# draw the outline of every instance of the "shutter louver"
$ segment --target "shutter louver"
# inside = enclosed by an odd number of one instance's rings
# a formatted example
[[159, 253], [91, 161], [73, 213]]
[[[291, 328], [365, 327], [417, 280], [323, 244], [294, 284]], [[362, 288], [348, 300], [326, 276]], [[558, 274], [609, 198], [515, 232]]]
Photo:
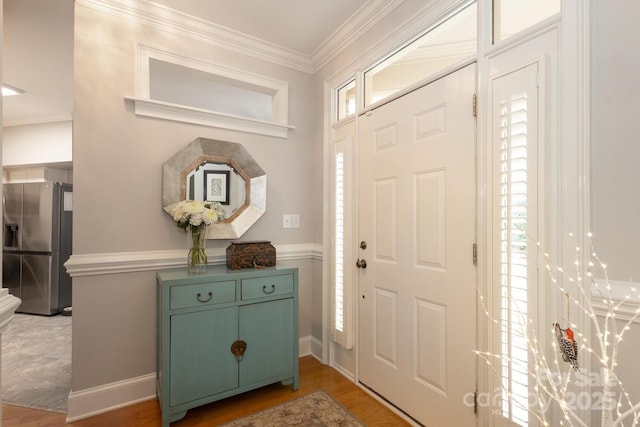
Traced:
[[334, 320], [335, 324], [335, 330], [339, 332], [344, 332], [344, 235], [344, 153], [338, 153], [335, 158], [335, 246], [335, 269], [335, 279], [335, 316]]
[[528, 315], [528, 289], [527, 202], [528, 153], [527, 140], [527, 94], [518, 94], [503, 100], [500, 106], [500, 246], [501, 312], [501, 338], [502, 364], [501, 368], [503, 392], [503, 416], [522, 426], [528, 426], [528, 402], [529, 388], [528, 365], [528, 348], [525, 334], [527, 329]]
[[[353, 241], [352, 233], [353, 227], [351, 217], [352, 213], [351, 202], [351, 177], [349, 169], [353, 139], [350, 134], [345, 138], [340, 138], [333, 143], [332, 158], [332, 185], [333, 189], [332, 204], [332, 254], [331, 258], [332, 312], [332, 340], [347, 350], [353, 348], [354, 308], [354, 285], [353, 268], [347, 268], [351, 265]], [[346, 126], [337, 130], [339, 134], [347, 133], [356, 130], [352, 127]]]

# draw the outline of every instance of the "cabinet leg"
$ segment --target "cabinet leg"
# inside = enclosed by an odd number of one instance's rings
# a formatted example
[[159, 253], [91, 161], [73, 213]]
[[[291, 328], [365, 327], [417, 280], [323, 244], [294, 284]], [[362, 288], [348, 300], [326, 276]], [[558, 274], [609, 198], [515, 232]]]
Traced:
[[[174, 413], [169, 415], [169, 422], [171, 423], [179, 420], [185, 417], [187, 411], [181, 411], [183, 412]], [[164, 416], [163, 418], [163, 427], [164, 427]]]
[[287, 379], [281, 381], [281, 384], [286, 385], [292, 385], [292, 388], [294, 391], [298, 389], [299, 383], [297, 375], [296, 377], [287, 378]]

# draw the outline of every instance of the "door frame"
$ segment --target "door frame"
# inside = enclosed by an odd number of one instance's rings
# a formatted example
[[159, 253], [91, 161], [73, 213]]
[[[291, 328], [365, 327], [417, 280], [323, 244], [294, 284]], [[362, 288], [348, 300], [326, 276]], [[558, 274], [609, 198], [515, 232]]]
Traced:
[[[544, 23], [495, 46], [491, 42], [491, 1], [478, 0], [478, 72], [477, 160], [477, 238], [478, 252], [477, 276], [479, 291], [486, 293], [491, 262], [489, 242], [486, 226], [491, 220], [488, 212], [487, 187], [490, 183], [487, 179], [487, 133], [490, 128], [487, 96], [489, 76], [489, 61], [501, 54], [507, 54], [550, 26], [557, 26], [561, 35], [558, 44], [559, 53], [555, 67], [557, 86], [548, 94], [551, 99], [563, 99], [556, 112], [559, 118], [556, 131], [562, 143], [555, 151], [565, 191], [576, 196], [563, 202], [563, 212], [555, 214], [558, 234], [558, 251], [564, 258], [574, 256], [576, 239], [568, 240], [566, 232], [571, 229], [578, 233], [577, 243], [585, 248], [586, 238], [584, 232], [590, 225], [590, 135], [590, 21], [591, 7], [588, 2], [562, 2], [561, 18]], [[330, 340], [331, 320], [331, 278], [330, 273], [331, 233], [328, 209], [332, 196], [329, 167], [331, 156], [332, 127], [335, 123], [334, 90], [353, 77], [361, 80], [363, 69], [393, 51], [416, 33], [416, 27], [425, 28], [434, 20], [434, 15], [424, 14], [417, 18], [408, 18], [405, 26], [391, 37], [385, 39], [358, 58], [322, 79], [324, 108], [323, 157], [323, 226], [322, 307], [322, 340], [314, 354], [349, 378], [357, 379], [357, 365], [352, 369], [335, 363], [335, 344]], [[488, 328], [481, 321], [482, 309], [478, 306], [478, 345], [486, 347]], [[477, 374], [479, 392], [487, 391], [488, 369], [479, 368]], [[479, 426], [490, 426], [490, 412], [479, 408]], [[357, 342], [357, 325], [354, 338]]]

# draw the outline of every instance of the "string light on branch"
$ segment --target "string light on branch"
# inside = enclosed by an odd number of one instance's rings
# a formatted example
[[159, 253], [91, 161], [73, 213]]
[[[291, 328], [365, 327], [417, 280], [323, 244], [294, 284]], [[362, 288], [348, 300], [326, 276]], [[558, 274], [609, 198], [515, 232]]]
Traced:
[[[537, 404], [527, 404], [510, 400], [515, 398], [509, 389], [504, 388], [502, 368], [514, 362], [509, 354], [475, 351], [476, 355], [484, 360], [497, 379], [509, 403], [525, 409], [544, 426], [555, 425], [588, 427], [580, 418], [582, 412], [574, 408], [580, 387], [576, 380], [583, 369], [585, 375], [602, 374], [602, 384], [599, 390], [602, 405], [601, 426], [606, 427], [621, 427], [625, 425], [640, 426], [640, 402], [632, 401], [616, 371], [621, 350], [620, 344], [631, 325], [640, 318], [640, 307], [637, 287], [630, 287], [623, 293], [614, 290], [608, 275], [607, 264], [600, 259], [593, 247], [592, 233], [588, 233], [589, 250], [585, 250], [579, 245], [574, 246], [576, 259], [571, 262], [576, 273], [572, 275], [552, 260], [548, 252], [540, 250], [544, 257], [544, 266], [547, 276], [545, 282], [551, 289], [543, 291], [543, 295], [551, 295], [553, 290], [567, 302], [560, 311], [558, 319], [549, 330], [551, 339], [540, 339], [526, 308], [521, 306], [511, 294], [501, 296], [508, 299], [508, 310], [515, 310], [514, 317], [525, 317], [527, 321], [518, 323], [520, 328], [517, 332], [526, 344], [529, 358], [527, 375], [534, 380], [530, 387], [538, 398]], [[494, 325], [505, 326], [503, 319], [492, 317], [481, 295], [480, 300], [485, 314]], [[579, 359], [594, 361], [593, 366], [580, 367]], [[549, 404], [555, 401], [558, 418], [553, 418]], [[577, 321], [571, 321], [571, 314], [577, 310]], [[591, 332], [588, 338], [582, 330]], [[581, 329], [581, 322], [589, 323]], [[502, 316], [504, 309], [496, 310]], [[541, 248], [540, 241], [535, 244]]]

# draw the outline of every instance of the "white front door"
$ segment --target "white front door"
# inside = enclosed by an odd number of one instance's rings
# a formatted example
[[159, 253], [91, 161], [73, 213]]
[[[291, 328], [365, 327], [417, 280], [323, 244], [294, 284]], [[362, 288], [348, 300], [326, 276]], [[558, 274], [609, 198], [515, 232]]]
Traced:
[[358, 220], [360, 247], [358, 380], [426, 426], [473, 426], [476, 422], [472, 404], [476, 381], [476, 274], [473, 262], [473, 245], [475, 241], [475, 120], [472, 113], [472, 98], [475, 91], [476, 68], [475, 63], [367, 113], [360, 121], [358, 160]]

